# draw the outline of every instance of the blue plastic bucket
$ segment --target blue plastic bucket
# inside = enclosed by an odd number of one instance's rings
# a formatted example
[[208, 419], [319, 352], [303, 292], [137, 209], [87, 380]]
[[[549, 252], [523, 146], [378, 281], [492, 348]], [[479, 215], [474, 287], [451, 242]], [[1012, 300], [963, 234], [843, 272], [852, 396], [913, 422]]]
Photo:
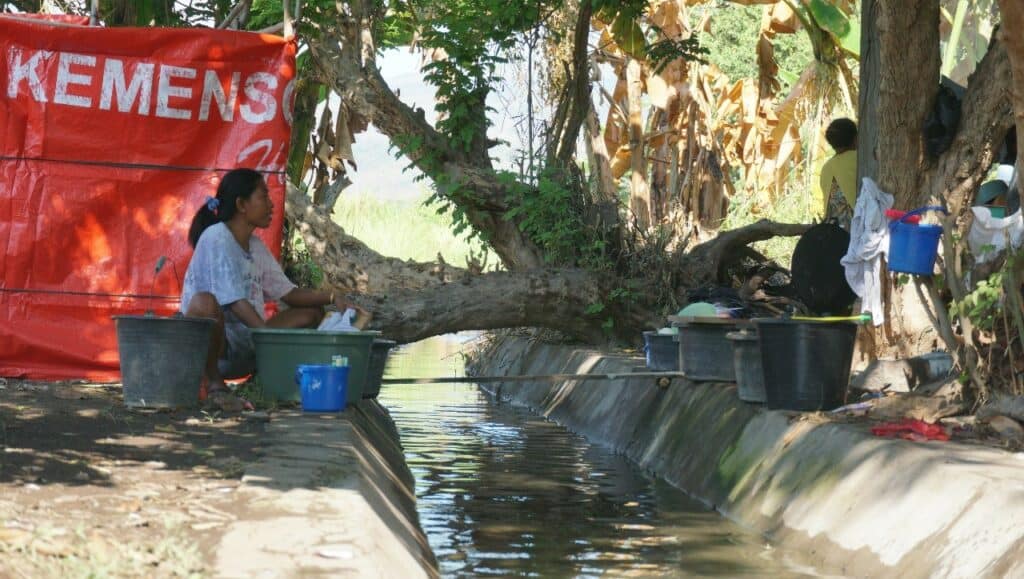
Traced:
[[890, 240], [888, 256], [888, 269], [893, 272], [905, 273], [922, 276], [932, 276], [939, 243], [943, 230], [940, 225], [907, 223], [906, 219], [914, 215], [918, 215], [927, 211], [941, 211], [946, 214], [946, 209], [939, 206], [928, 206], [911, 211], [889, 224], [890, 232]]
[[675, 334], [661, 334], [651, 331], [643, 332], [645, 344], [644, 349], [647, 368], [656, 371], [678, 371], [679, 367], [678, 345], [675, 343]]
[[325, 365], [304, 365], [297, 366], [295, 377], [296, 382], [299, 386], [302, 408], [305, 412], [339, 412], [345, 408], [349, 367]]

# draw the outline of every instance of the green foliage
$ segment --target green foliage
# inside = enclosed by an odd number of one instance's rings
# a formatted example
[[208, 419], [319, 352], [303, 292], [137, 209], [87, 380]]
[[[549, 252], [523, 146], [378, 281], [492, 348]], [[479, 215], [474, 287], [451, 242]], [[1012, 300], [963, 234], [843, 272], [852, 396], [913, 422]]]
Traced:
[[444, 3], [420, 0], [407, 3], [411, 12], [421, 16], [418, 21], [421, 47], [443, 51], [446, 57], [432, 61], [423, 67], [424, 79], [436, 88], [438, 119], [436, 128], [449, 139], [450, 145], [457, 150], [469, 153], [482, 144], [478, 141], [484, 135], [489, 124], [485, 102], [491, 86], [500, 80], [496, 75], [497, 67], [506, 62], [505, 54], [514, 46], [517, 33], [537, 26], [542, 14], [551, 9], [550, 3], [542, 0], [523, 2], [509, 2], [505, 0], [454, 0]]
[[700, 45], [698, 36], [692, 36], [684, 40], [671, 40], [667, 39], [651, 44], [647, 50], [647, 56], [653, 66], [656, 74], [660, 74], [666, 66], [674, 60], [681, 59], [706, 63], [706, 58], [709, 53], [708, 49]]
[[618, 46], [625, 52], [634, 57], [640, 58], [646, 53], [646, 40], [638, 20], [626, 14], [619, 14], [612, 23], [611, 30], [611, 34]]
[[[717, 0], [691, 10], [691, 23], [695, 27], [709, 10], [712, 14], [710, 34], [705, 33], [700, 36], [700, 44], [707, 49], [706, 59], [720, 68], [730, 79], [757, 78], [758, 74], [756, 48], [759, 36], [761, 13], [761, 6], [743, 6], [722, 0]], [[806, 34], [780, 34], [774, 38], [775, 57], [779, 65], [779, 73], [783, 95], [796, 81], [802, 72], [813, 60], [812, 45]]]
[[524, 232], [540, 247], [549, 263], [561, 265], [578, 265], [591, 269], [609, 267], [605, 258], [605, 242], [598, 237], [583, 223], [579, 189], [566, 185], [564, 177], [546, 169], [538, 178], [538, 185], [535, 189], [516, 183], [515, 176], [506, 172], [502, 176], [515, 193], [511, 209], [505, 213], [504, 219], [517, 221], [520, 230]]
[[814, 20], [820, 27], [834, 35], [837, 38], [842, 38], [849, 34], [851, 29], [851, 22], [841, 10], [831, 3], [824, 0], [811, 0], [809, 4], [806, 8]]
[[950, 307], [950, 317], [959, 316], [967, 317], [980, 330], [989, 331], [994, 328], [996, 322], [1002, 314], [1003, 287], [1005, 271], [997, 271], [984, 280], [979, 281], [973, 290], [960, 301], [954, 301]]
[[[246, 27], [249, 30], [260, 30], [283, 23], [283, 2], [279, 0], [253, 0], [249, 12], [249, 16]], [[302, 21], [315, 20], [326, 15], [331, 18], [336, 18], [338, 14], [336, 2], [332, 0], [302, 0]], [[299, 34], [300, 40], [304, 34], [311, 34], [315, 31], [311, 29], [305, 29]]]
[[[738, 196], [732, 200], [725, 220], [722, 226], [723, 230], [736, 229], [753, 223], [763, 218], [784, 223], [811, 223], [816, 219], [815, 203], [809, 191], [801, 186], [795, 173], [790, 179], [780, 198], [765, 208], [757, 211], [757, 200], [755, 196]], [[769, 240], [752, 244], [753, 248], [784, 267], [789, 267], [793, 251], [799, 238], [795, 237], [777, 237]]]
[[283, 268], [288, 278], [301, 287], [308, 287], [315, 288], [320, 287], [324, 279], [323, 271], [314, 261], [303, 240], [299, 235], [293, 235], [285, 247], [283, 258]]

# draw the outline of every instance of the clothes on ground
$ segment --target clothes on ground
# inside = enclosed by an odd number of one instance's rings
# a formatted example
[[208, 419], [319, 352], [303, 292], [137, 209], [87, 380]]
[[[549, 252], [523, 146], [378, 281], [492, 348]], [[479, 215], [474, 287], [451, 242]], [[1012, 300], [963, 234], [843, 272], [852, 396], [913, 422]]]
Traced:
[[929, 423], [916, 419], [906, 419], [899, 422], [891, 423], [884, 423], [871, 428], [871, 432], [876, 436], [892, 438], [898, 438], [915, 441], [926, 441], [930, 440], [949, 441], [951, 437], [941, 425]]
[[888, 248], [889, 232], [885, 211], [892, 207], [894, 200], [892, 195], [881, 191], [872, 179], [864, 178], [861, 192], [858, 197], [850, 230], [850, 245], [846, 254], [841, 260], [850, 287], [861, 299], [861, 313], [870, 312], [875, 326], [884, 324], [884, 311], [881, 294], [882, 285], [881, 274], [881, 258]]
[[254, 348], [249, 329], [227, 307], [240, 300], [248, 300], [261, 317], [265, 316], [265, 301], [277, 301], [296, 287], [285, 275], [280, 265], [262, 241], [255, 237], [251, 237], [249, 251], [244, 250], [224, 223], [217, 223], [203, 231], [186, 272], [182, 292], [181, 311], [185, 312], [194, 295], [204, 292], [210, 292], [224, 310], [227, 345], [225, 353], [219, 364], [225, 377], [238, 377], [250, 373], [255, 361]]
[[[855, 149], [837, 154], [823, 164], [820, 176], [820, 186], [825, 203], [825, 219], [834, 218], [838, 219], [842, 218], [842, 211], [844, 207], [854, 208], [856, 204], [857, 192], [857, 153]], [[841, 194], [841, 199], [832, 194], [838, 190]]]
[[1020, 247], [1024, 241], [1024, 218], [1020, 209], [1006, 218], [993, 217], [987, 207], [972, 207], [974, 219], [968, 234], [968, 245], [978, 264], [984, 263], [993, 259], [1009, 247], [1016, 248]]

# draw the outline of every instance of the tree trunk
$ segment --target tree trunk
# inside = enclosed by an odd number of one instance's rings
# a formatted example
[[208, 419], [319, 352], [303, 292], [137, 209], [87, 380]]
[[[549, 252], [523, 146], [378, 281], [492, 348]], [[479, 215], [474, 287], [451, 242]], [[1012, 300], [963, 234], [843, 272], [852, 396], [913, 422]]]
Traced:
[[[1015, 125], [1024, 129], [1024, 37], [1021, 33], [1024, 25], [1024, 7], [1019, 0], [999, 0], [1002, 21], [1000, 39], [1006, 45], [1012, 74], [1012, 89]], [[1018, 155], [1016, 163], [1018, 176], [1024, 168], [1024, 130], [1017, 130], [1017, 149]], [[1018, 179], [1018, 189], [1024, 184], [1024, 179]]]
[[594, 177], [595, 182], [593, 186], [596, 196], [595, 203], [617, 203], [617, 188], [611, 171], [609, 154], [601, 131], [600, 122], [592, 101], [588, 99], [588, 112], [585, 125], [585, 135], [589, 162], [591, 166], [591, 173]]
[[[860, 92], [859, 177], [872, 177], [883, 191], [894, 194], [896, 208], [911, 209], [928, 204], [946, 205], [956, 214], [966, 209], [980, 181], [989, 169], [995, 148], [1009, 124], [1008, 73], [1004, 49], [994, 42], [969, 84], [964, 100], [960, 128], [951, 147], [937, 161], [925, 158], [922, 126], [933, 108], [940, 78], [939, 31], [939, 4], [937, 0], [865, 0], [862, 5], [861, 88]], [[881, 333], [870, 336], [875, 345], [872, 357], [883, 353], [910, 356], [933, 348], [941, 339], [929, 320], [929, 309], [912, 284], [894, 285], [892, 277], [883, 284], [887, 299], [886, 322]]]
[[453, 283], [439, 284], [420, 290], [401, 290], [393, 292], [385, 299], [378, 297], [366, 304], [374, 313], [372, 328], [382, 330], [386, 336], [402, 343], [417, 341], [432, 336], [460, 331], [523, 327], [543, 327], [555, 330], [589, 343], [599, 343], [607, 339], [600, 326], [600, 321], [587, 313], [588, 305], [600, 302], [605, 294], [598, 277], [582, 270], [538, 270], [529, 272], [497, 272], [478, 275], [468, 275]]
[[897, 207], [913, 209], [902, 204], [918, 199], [919, 171], [924, 161], [922, 130], [927, 114], [932, 110], [939, 82], [940, 57], [939, 0], [863, 0], [862, 58], [859, 122], [860, 129], [858, 153], [859, 175], [873, 178], [881, 189], [894, 195]]
[[631, 192], [630, 207], [636, 219], [638, 228], [646, 232], [651, 226], [651, 204], [650, 189], [647, 179], [647, 164], [645, 154], [644, 129], [642, 118], [642, 71], [641, 64], [636, 58], [628, 58], [627, 67], [627, 95], [629, 119], [629, 138], [631, 157]]

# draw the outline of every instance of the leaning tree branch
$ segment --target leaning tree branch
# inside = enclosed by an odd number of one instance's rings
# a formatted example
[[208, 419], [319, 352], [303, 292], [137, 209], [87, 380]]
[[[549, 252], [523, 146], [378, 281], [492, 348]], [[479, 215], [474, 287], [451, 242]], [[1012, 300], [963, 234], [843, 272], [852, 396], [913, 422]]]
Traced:
[[[324, 209], [311, 203], [307, 196], [289, 184], [286, 202], [286, 215], [293, 228], [301, 234], [314, 261], [320, 265], [330, 285], [357, 293], [350, 299], [374, 311], [373, 328], [381, 330], [390, 338], [404, 343], [462, 330], [482, 330], [515, 327], [545, 327], [558, 330], [589, 343], [598, 343], [605, 339], [600, 320], [587, 313], [587, 306], [601, 301], [607, 290], [603, 285], [609, 281], [591, 272], [579, 269], [478, 273], [449, 265], [441, 261], [430, 263], [408, 262], [380, 255], [336, 225]], [[623, 313], [621, 317], [630, 324], [645, 320], [646, 309], [639, 308], [634, 312]]]
[[807, 224], [786, 224], [763, 219], [750, 225], [727, 231], [721, 233], [713, 239], [696, 246], [690, 254], [722, 255], [749, 244], [778, 237], [789, 237], [802, 235], [813, 225]]
[[598, 276], [583, 270], [538, 270], [526, 272], [496, 272], [468, 276], [458, 282], [437, 285], [418, 290], [401, 290], [394, 292], [386, 299], [375, 296], [370, 302], [361, 302], [375, 312], [371, 328], [380, 330], [391, 339], [404, 343], [416, 341], [432, 336], [460, 331], [523, 327], [544, 327], [557, 330], [589, 343], [600, 343], [605, 337], [600, 327], [600, 320], [586, 313], [588, 305], [599, 302], [604, 294]]
[[775, 222], [765, 219], [752, 224], [732, 230], [722, 232], [713, 239], [698, 245], [689, 252], [680, 254], [676, 259], [676, 267], [680, 270], [686, 270], [688, 275], [687, 286], [693, 287], [716, 282], [721, 266], [741, 249], [754, 242], [767, 240], [776, 237], [789, 237], [801, 235], [811, 228], [811, 224], [789, 224]]
[[360, 11], [352, 14], [341, 12], [336, 22], [324, 26], [320, 35], [310, 40], [310, 48], [325, 81], [353, 111], [366, 118], [395, 144], [399, 146], [412, 163], [438, 185], [438, 193], [460, 207], [475, 229], [486, 234], [495, 251], [509, 269], [532, 269], [544, 266], [542, 253], [528, 236], [520, 230], [517, 222], [502, 218], [509, 208], [510, 186], [501, 180], [488, 163], [478, 164], [451, 146], [446, 138], [427, 121], [423, 109], [414, 109], [403, 102], [382, 77], [372, 57], [363, 47], [373, 39], [367, 37], [365, 19], [369, 13]]
[[329, 283], [335, 287], [363, 294], [371, 294], [385, 297], [397, 290], [418, 291], [433, 285], [449, 283], [472, 275], [470, 271], [440, 261], [429, 263], [419, 263], [383, 256], [347, 233], [334, 222], [326, 209], [312, 203], [308, 196], [289, 183], [285, 205], [286, 217], [292, 226], [301, 236], [314, 261], [321, 267]]

